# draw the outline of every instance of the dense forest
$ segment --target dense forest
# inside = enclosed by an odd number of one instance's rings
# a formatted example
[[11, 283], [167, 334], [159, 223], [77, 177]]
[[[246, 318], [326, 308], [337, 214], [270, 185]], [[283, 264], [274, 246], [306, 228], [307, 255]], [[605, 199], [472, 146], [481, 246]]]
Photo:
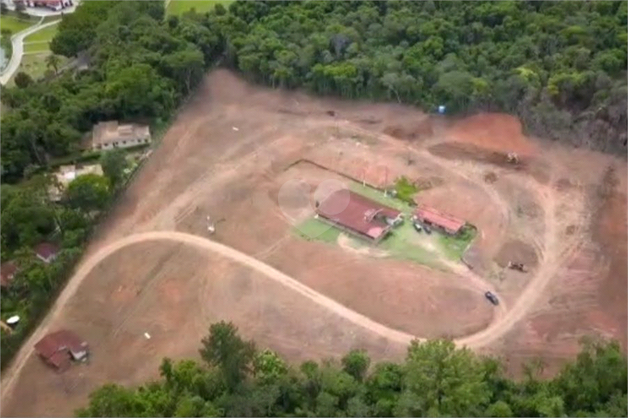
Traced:
[[345, 97], [400, 101], [431, 111], [444, 104], [452, 115], [487, 110], [519, 114], [528, 130], [535, 134], [599, 150], [622, 153], [626, 150], [626, 105], [627, 9], [625, 1], [565, 2], [513, 1], [436, 2], [429, 1], [235, 1], [226, 10], [221, 4], [209, 13], [165, 17], [163, 2], [85, 2], [76, 13], [65, 16], [51, 47], [54, 53], [73, 57], [86, 50], [91, 59], [89, 70], [74, 74], [61, 74], [38, 83], [22, 75], [16, 88], [3, 89], [2, 102], [11, 109], [2, 113], [2, 181], [16, 181], [59, 156], [76, 152], [80, 136], [100, 120], [114, 119], [166, 120], [218, 59], [252, 79], [278, 87], [303, 87], [318, 93]]
[[413, 104], [432, 112], [441, 103], [454, 113], [490, 110], [517, 114], [532, 133], [596, 149], [624, 153], [626, 149], [626, 19], [627, 13], [626, 2], [541, 2], [535, 1], [463, 2], [429, 1], [348, 2], [235, 2], [229, 10], [239, 24], [227, 29], [227, 52], [239, 70], [261, 82], [286, 87], [306, 86], [317, 93], [338, 95], [349, 98], [385, 99]]
[[567, 364], [559, 374], [549, 381], [538, 378], [542, 368], [539, 363], [528, 365], [524, 377], [516, 382], [505, 376], [499, 359], [479, 356], [467, 349], [459, 349], [450, 341], [413, 342], [408, 348], [406, 359], [402, 363], [384, 362], [372, 364], [366, 352], [359, 350], [350, 351], [340, 361], [306, 362], [295, 369], [271, 350], [257, 350], [254, 343], [241, 338], [232, 324], [222, 322], [211, 325], [209, 335], [203, 339], [200, 354], [202, 361], [186, 360], [174, 362], [166, 357], [159, 368], [161, 379], [130, 389], [109, 383], [92, 393], [87, 407], [76, 412], [79, 417], [137, 417], [176, 416], [180, 417], [255, 416], [350, 416], [359, 417], [378, 416], [462, 416], [495, 417], [626, 416], [627, 404], [626, 381], [628, 377], [626, 357], [617, 343], [587, 342], [574, 362]]

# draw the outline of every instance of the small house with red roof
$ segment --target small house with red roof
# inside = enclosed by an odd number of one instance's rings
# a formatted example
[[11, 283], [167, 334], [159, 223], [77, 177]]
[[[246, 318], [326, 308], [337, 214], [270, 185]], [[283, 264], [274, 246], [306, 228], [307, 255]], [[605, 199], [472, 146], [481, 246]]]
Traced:
[[0, 286], [6, 288], [9, 286], [14, 277], [18, 270], [18, 267], [16, 263], [12, 261], [8, 261], [0, 265]]
[[36, 352], [44, 361], [59, 371], [65, 371], [70, 365], [72, 360], [78, 361], [86, 358], [88, 354], [88, 344], [72, 331], [66, 330], [61, 330], [44, 336], [34, 347]]
[[418, 207], [414, 213], [414, 219], [424, 224], [438, 229], [450, 235], [457, 235], [466, 224], [465, 221], [448, 214], [427, 206], [422, 205]]
[[52, 243], [47, 242], [38, 243], [34, 248], [37, 257], [42, 261], [47, 264], [51, 263], [58, 255], [59, 251], [59, 247]]

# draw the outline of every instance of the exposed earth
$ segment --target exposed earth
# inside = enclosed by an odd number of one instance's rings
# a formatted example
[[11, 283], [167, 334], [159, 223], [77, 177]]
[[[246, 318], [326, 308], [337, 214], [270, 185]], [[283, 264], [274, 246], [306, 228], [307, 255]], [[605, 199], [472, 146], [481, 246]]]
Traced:
[[[585, 335], [613, 336], [626, 346], [626, 241], [626, 163], [610, 156], [559, 146], [523, 136], [519, 122], [508, 115], [483, 114], [455, 121], [429, 116], [409, 107], [316, 98], [249, 85], [225, 69], [212, 72], [183, 110], [95, 236], [81, 264], [46, 319], [2, 375], [2, 416], [68, 415], [86, 402], [88, 393], [104, 383], [136, 384], [157, 376], [160, 359], [194, 357], [210, 323], [223, 319], [233, 321], [244, 335], [296, 362], [335, 356], [352, 348], [366, 348], [374, 359], [401, 359], [411, 338], [447, 337], [481, 352], [504, 356], [515, 375], [522, 362], [539, 357], [545, 360], [550, 374], [578, 351], [578, 340]], [[417, 200], [469, 221], [479, 232], [461, 262], [446, 261], [440, 269], [423, 263], [383, 256], [380, 250], [353, 249], [343, 235], [334, 242], [302, 239], [294, 230], [306, 215], [286, 216], [310, 203], [301, 190], [283, 187], [298, 180], [313, 192], [325, 181], [350, 183], [352, 179], [382, 188], [403, 175], [421, 185]], [[90, 343], [92, 355], [89, 364], [77, 365], [58, 375], [33, 355], [32, 345], [46, 333], [62, 328], [73, 329]], [[500, 296], [501, 305], [494, 307], [484, 299], [486, 289]], [[506, 269], [509, 260], [526, 263], [527, 273]], [[507, 164], [507, 153], [516, 151], [520, 164]], [[208, 215], [216, 231], [208, 234]]]

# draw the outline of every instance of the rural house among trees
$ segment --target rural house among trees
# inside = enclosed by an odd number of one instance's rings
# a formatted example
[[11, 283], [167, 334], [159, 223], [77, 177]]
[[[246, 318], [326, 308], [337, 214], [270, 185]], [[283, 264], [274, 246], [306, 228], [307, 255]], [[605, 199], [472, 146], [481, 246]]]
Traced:
[[151, 142], [150, 128], [144, 125], [130, 124], [121, 125], [116, 121], [100, 122], [94, 127], [92, 137], [92, 149], [97, 150], [106, 150], [116, 148], [126, 148], [143, 144], [147, 144]]

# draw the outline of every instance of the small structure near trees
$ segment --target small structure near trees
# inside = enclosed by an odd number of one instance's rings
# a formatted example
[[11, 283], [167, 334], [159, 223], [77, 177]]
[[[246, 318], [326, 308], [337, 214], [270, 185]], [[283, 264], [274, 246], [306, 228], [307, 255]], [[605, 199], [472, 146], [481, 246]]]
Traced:
[[38, 355], [48, 364], [53, 367], [58, 371], [64, 371], [71, 365], [71, 361], [78, 361], [85, 360], [88, 355], [88, 344], [72, 331], [66, 330], [61, 330], [47, 335], [40, 340], [34, 347]]
[[47, 264], [51, 263], [58, 255], [59, 251], [59, 247], [52, 243], [47, 242], [38, 243], [34, 248], [37, 257], [42, 261]]
[[8, 261], [0, 265], [0, 286], [4, 288], [8, 288], [10, 284], [18, 270], [18, 267], [16, 263], [12, 261]]

